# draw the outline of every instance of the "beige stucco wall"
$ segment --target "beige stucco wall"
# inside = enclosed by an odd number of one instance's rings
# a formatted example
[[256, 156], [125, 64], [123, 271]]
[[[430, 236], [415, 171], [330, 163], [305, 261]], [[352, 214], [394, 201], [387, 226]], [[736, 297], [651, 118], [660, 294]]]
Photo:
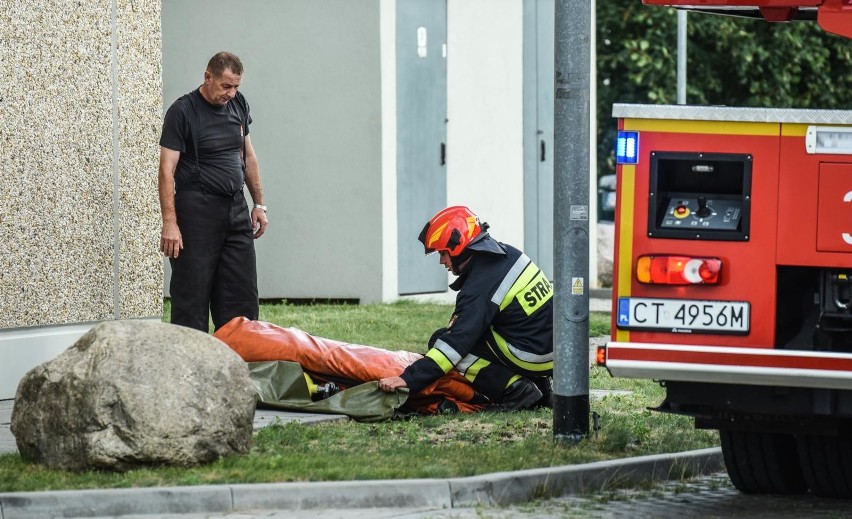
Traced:
[[159, 216], [156, 188], [157, 142], [162, 117], [160, 0], [88, 0], [84, 2], [56, 0], [19, 0], [5, 3], [0, 11], [0, 70], [4, 70], [4, 87], [0, 92], [0, 164], [4, 179], [0, 200], [0, 329], [80, 323], [118, 318], [149, 317], [161, 314], [162, 260], [158, 252]]

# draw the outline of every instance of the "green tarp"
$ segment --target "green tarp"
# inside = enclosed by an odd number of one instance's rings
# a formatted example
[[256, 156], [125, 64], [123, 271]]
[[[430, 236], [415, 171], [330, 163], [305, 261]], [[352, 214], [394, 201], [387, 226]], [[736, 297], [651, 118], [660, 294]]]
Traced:
[[359, 421], [370, 422], [393, 418], [396, 412], [408, 399], [408, 389], [404, 388], [394, 393], [387, 393], [379, 389], [376, 381], [368, 382], [346, 389], [323, 400], [312, 401], [303, 369], [298, 363], [286, 361], [248, 362], [251, 379], [258, 395], [258, 406], [301, 412], [314, 413], [343, 414]]

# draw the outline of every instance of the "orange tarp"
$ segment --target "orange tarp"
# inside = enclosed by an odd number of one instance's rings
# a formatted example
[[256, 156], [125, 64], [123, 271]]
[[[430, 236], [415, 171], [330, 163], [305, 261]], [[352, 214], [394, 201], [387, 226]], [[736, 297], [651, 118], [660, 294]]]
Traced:
[[[247, 362], [256, 362], [280, 360], [299, 363], [306, 372], [315, 375], [346, 379], [363, 383], [401, 374], [404, 368], [423, 356], [414, 352], [402, 351], [390, 351], [374, 347], [354, 344], [313, 336], [297, 328], [285, 328], [269, 323], [236, 317], [215, 332], [214, 336], [224, 342]], [[470, 404], [474, 397], [474, 390], [468, 381], [457, 372], [452, 371], [422, 390], [409, 396], [408, 403], [419, 411], [432, 413], [437, 411], [437, 404], [444, 399], [453, 400], [462, 412], [474, 412], [483, 408], [482, 404]]]

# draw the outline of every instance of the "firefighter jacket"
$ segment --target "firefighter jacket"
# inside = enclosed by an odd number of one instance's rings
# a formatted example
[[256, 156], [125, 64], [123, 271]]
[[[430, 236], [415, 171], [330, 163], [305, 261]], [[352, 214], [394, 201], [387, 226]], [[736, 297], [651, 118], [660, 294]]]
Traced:
[[476, 377], [476, 367], [473, 362], [484, 354], [488, 357], [494, 357], [518, 373], [529, 376], [552, 375], [553, 361], [553, 286], [542, 271], [522, 252], [512, 246], [494, 241], [489, 237], [492, 247], [474, 253], [469, 263], [456, 281], [450, 287], [458, 292], [454, 312], [446, 332], [440, 336], [425, 357], [408, 366], [401, 376], [412, 391], [417, 391], [448, 372], [455, 367], [471, 381]]

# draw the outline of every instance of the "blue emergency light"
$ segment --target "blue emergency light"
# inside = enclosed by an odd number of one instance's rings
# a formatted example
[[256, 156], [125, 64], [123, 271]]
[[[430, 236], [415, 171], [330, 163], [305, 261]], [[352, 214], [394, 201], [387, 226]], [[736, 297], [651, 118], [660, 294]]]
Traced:
[[616, 152], [616, 164], [638, 164], [639, 131], [619, 131], [617, 135]]

